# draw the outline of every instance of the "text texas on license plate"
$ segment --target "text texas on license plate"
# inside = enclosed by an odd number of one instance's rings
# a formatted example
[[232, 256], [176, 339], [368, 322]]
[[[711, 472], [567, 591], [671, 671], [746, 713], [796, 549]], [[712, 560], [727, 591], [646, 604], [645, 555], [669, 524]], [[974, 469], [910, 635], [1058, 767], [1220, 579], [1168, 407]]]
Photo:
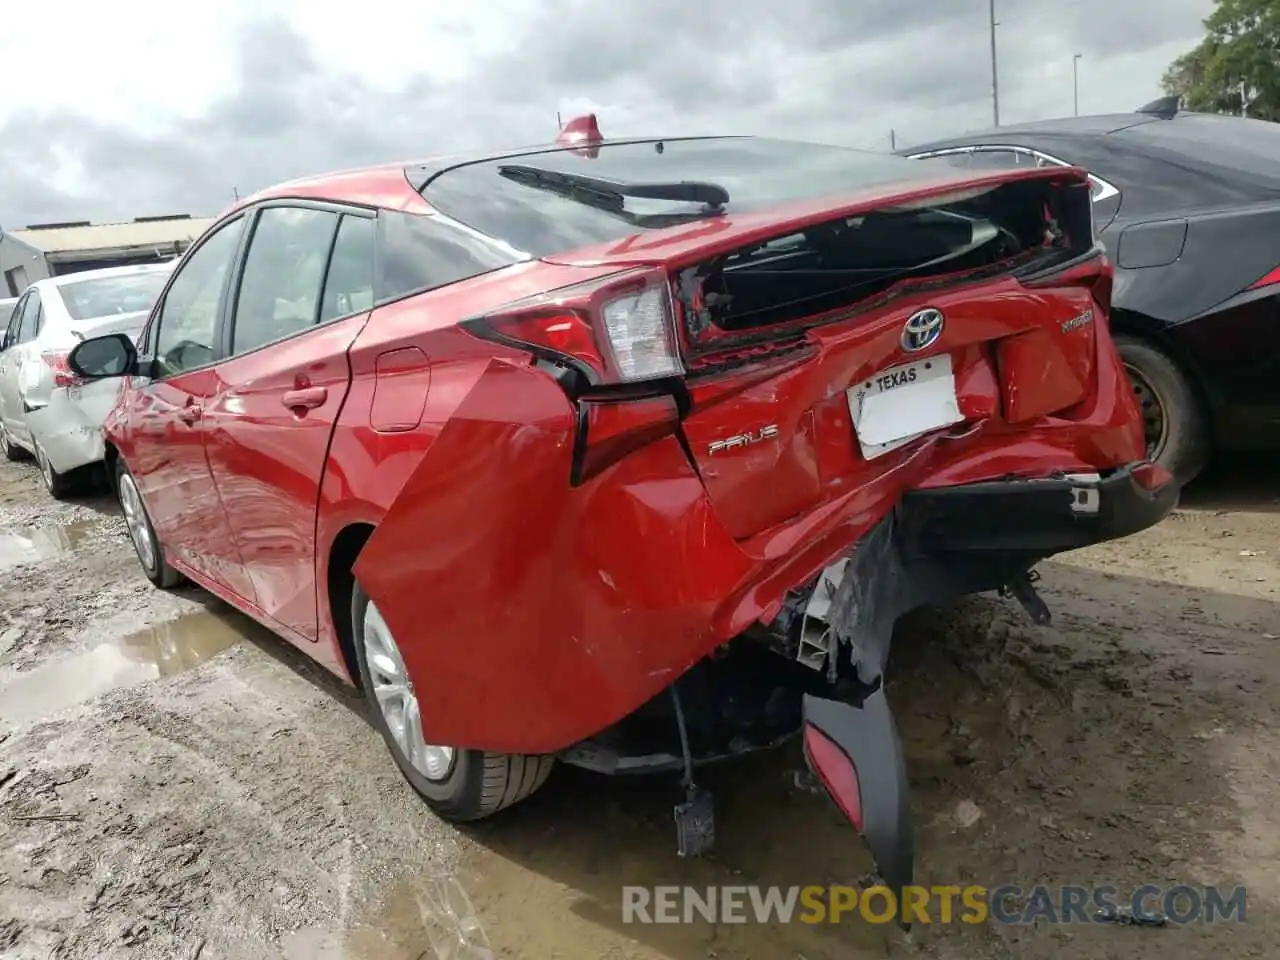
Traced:
[[943, 354], [884, 370], [848, 389], [847, 394], [855, 430], [864, 459], [874, 459], [927, 433], [964, 420], [958, 408], [951, 355]]

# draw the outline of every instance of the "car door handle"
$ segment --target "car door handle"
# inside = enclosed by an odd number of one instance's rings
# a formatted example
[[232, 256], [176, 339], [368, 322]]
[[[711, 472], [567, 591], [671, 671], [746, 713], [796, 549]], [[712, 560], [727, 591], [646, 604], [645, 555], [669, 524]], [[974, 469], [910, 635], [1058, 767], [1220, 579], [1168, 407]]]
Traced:
[[291, 390], [284, 393], [281, 399], [282, 405], [294, 411], [299, 409], [308, 410], [317, 408], [326, 402], [328, 394], [326, 387], [320, 386]]

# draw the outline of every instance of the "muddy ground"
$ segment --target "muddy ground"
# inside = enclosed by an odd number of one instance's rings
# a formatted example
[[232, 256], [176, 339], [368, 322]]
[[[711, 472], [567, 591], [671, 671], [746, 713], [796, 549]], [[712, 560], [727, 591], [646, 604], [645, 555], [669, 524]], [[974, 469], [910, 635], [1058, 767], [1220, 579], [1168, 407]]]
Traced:
[[1182, 509], [1154, 531], [1043, 565], [1043, 588], [1056, 620], [1042, 629], [997, 598], [977, 598], [952, 611], [915, 616], [901, 626], [891, 687], [915, 788], [920, 874], [926, 884], [1247, 884], [1247, 922], [1149, 928], [1098, 926], [917, 925], [910, 934], [852, 919], [838, 926], [626, 925], [621, 922], [622, 884], [850, 884], [870, 868], [862, 848], [826, 801], [804, 789], [795, 748], [707, 775], [719, 799], [719, 847], [713, 860], [681, 862], [673, 854], [671, 782], [612, 782], [561, 768], [535, 799], [479, 827], [459, 831], [435, 820], [401, 781], [355, 697], [283, 643], [194, 589], [165, 596], [144, 582], [114, 506], [102, 497], [58, 505], [46, 497], [30, 465], [0, 463], [0, 958], [402, 959], [492, 956], [653, 960], [1078, 957], [1209, 958], [1280, 955], [1280, 731], [1280, 464], [1252, 460], [1219, 467], [1185, 494]]

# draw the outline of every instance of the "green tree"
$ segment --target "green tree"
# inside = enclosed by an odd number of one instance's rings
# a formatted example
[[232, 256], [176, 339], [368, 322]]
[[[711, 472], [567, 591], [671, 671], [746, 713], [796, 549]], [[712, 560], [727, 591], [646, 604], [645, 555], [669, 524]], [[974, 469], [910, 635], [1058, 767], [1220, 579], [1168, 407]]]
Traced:
[[1215, 9], [1204, 22], [1207, 35], [1197, 47], [1175, 60], [1163, 76], [1162, 85], [1166, 93], [1180, 96], [1184, 107], [1191, 110], [1240, 115], [1280, 122], [1280, 0], [1215, 0]]

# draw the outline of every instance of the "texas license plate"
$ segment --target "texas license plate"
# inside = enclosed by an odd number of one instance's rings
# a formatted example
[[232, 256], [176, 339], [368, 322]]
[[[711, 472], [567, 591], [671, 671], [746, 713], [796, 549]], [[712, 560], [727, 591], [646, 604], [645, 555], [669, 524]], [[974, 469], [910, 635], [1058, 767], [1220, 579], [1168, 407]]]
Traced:
[[849, 388], [847, 394], [855, 430], [864, 459], [872, 459], [904, 445], [928, 433], [963, 421], [958, 405], [951, 356], [944, 354], [886, 369]]

